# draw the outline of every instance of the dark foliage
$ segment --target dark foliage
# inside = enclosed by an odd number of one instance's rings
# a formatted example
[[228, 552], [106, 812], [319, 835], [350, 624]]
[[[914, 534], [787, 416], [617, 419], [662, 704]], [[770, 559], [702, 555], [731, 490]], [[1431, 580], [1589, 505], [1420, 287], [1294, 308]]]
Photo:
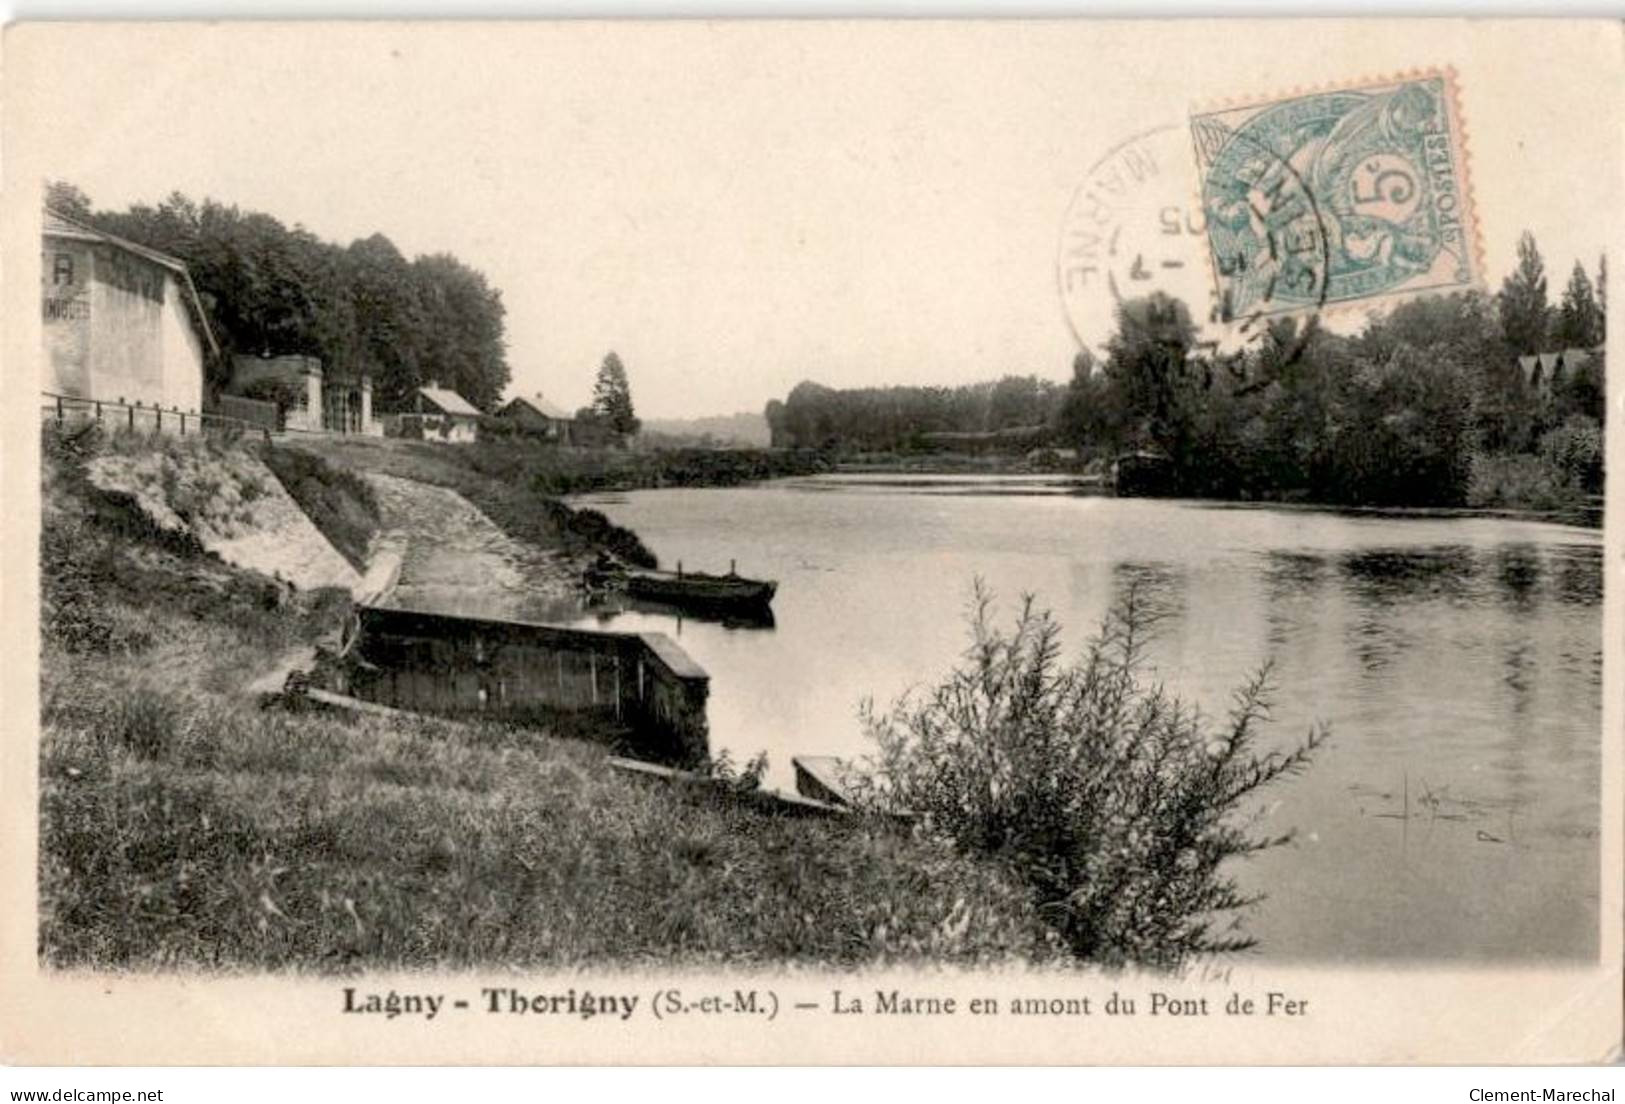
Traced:
[[1242, 806], [1264, 786], [1305, 768], [1327, 734], [1323, 728], [1287, 752], [1261, 752], [1257, 742], [1270, 710], [1267, 668], [1238, 690], [1228, 723], [1214, 728], [1185, 703], [1169, 695], [1144, 671], [1144, 644], [1153, 617], [1133, 589], [1111, 614], [1078, 663], [1062, 663], [1058, 624], [1027, 600], [1009, 635], [991, 626], [989, 598], [979, 586], [971, 615], [972, 644], [960, 666], [919, 697], [902, 699], [886, 717], [865, 710], [866, 727], [879, 748], [872, 802], [921, 815], [927, 831], [943, 835], [962, 850], [998, 860], [1029, 886], [1038, 908], [1082, 961], [1175, 968], [1200, 955], [1241, 950], [1254, 944], [1240, 927], [1239, 913], [1259, 899], [1242, 894], [1225, 864], [1287, 840], [1250, 831]]
[[[764, 409], [774, 446], [847, 451], [912, 451], [930, 448], [934, 434], [995, 434], [1002, 431], [1048, 427], [1065, 396], [1064, 389], [1052, 381], [1031, 377], [1007, 376], [995, 382], [956, 387], [909, 387], [833, 389], [811, 382], [798, 383], [784, 402], [773, 400]], [[1007, 442], [989, 441], [990, 447], [1031, 447], [1034, 441], [1013, 435]]]
[[357, 569], [364, 570], [372, 538], [380, 523], [380, 510], [372, 488], [363, 477], [348, 469], [305, 451], [272, 446], [263, 450], [262, 457], [279, 481], [328, 540]]
[[[1131, 457], [1132, 478], [1143, 492], [1240, 499], [1290, 499], [1363, 506], [1495, 507], [1572, 510], [1602, 489], [1601, 451], [1588, 446], [1603, 424], [1605, 364], [1599, 349], [1555, 379], [1530, 380], [1519, 365], [1519, 350], [1588, 349], [1601, 332], [1603, 303], [1578, 265], [1555, 322], [1546, 300], [1543, 264], [1532, 237], [1520, 241], [1520, 266], [1495, 301], [1475, 293], [1415, 299], [1371, 318], [1358, 336], [1343, 336], [1288, 319], [1269, 324], [1239, 353], [1201, 350], [1185, 307], [1163, 296], [1124, 302], [1103, 364], [1081, 355], [1056, 422], [1056, 437], [1104, 461]], [[1158, 465], [1151, 482], [1140, 478], [1148, 464]], [[1560, 429], [1561, 444], [1547, 445]]]

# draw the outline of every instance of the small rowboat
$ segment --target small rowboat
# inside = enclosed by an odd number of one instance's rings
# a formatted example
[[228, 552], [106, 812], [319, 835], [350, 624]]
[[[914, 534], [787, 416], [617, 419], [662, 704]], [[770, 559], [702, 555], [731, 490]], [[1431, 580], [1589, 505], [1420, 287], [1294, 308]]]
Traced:
[[716, 610], [731, 609], [739, 610], [760, 609], [768, 606], [776, 592], [776, 581], [751, 579], [738, 575], [731, 565], [729, 573], [723, 575], [682, 571], [680, 564], [676, 572], [632, 567], [617, 563], [612, 566], [601, 565], [589, 572], [588, 583], [597, 586], [617, 586], [630, 596], [669, 604], [674, 606]]

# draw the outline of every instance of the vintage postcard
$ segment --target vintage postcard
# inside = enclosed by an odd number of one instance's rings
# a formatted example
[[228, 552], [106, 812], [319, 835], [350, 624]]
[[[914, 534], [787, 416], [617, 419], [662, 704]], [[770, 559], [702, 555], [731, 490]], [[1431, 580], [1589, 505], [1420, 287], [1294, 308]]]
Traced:
[[1611, 21], [1087, 21], [17, 24], [5, 34], [3, 132], [8, 546], [0, 1056], [17, 1063], [1183, 1063], [1591, 1063], [1618, 1056], [1621, 1038], [1621, 572], [1617, 380], [1608, 379], [1609, 271], [1625, 207], [1622, 28]]

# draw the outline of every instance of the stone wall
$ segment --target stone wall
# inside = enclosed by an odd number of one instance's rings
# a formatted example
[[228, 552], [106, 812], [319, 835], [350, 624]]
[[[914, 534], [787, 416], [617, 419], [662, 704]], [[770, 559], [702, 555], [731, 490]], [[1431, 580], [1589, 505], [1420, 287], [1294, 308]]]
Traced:
[[366, 605], [359, 607], [358, 659], [348, 691], [365, 700], [416, 711], [522, 720], [558, 713], [595, 713], [628, 729], [636, 755], [671, 763], [693, 765], [708, 757], [707, 701], [710, 677], [671, 640], [659, 633], [610, 633]]

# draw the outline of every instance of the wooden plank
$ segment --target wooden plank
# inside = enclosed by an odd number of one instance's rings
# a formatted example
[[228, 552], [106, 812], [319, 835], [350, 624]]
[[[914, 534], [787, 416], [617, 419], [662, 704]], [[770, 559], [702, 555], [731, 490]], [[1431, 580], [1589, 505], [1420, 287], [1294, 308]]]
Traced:
[[[852, 809], [777, 790], [757, 790], [739, 796], [790, 814], [851, 815]], [[613, 769], [640, 777], [672, 783], [681, 782], [716, 787], [724, 785], [721, 780], [707, 775], [642, 761], [610, 756], [606, 760]]]

